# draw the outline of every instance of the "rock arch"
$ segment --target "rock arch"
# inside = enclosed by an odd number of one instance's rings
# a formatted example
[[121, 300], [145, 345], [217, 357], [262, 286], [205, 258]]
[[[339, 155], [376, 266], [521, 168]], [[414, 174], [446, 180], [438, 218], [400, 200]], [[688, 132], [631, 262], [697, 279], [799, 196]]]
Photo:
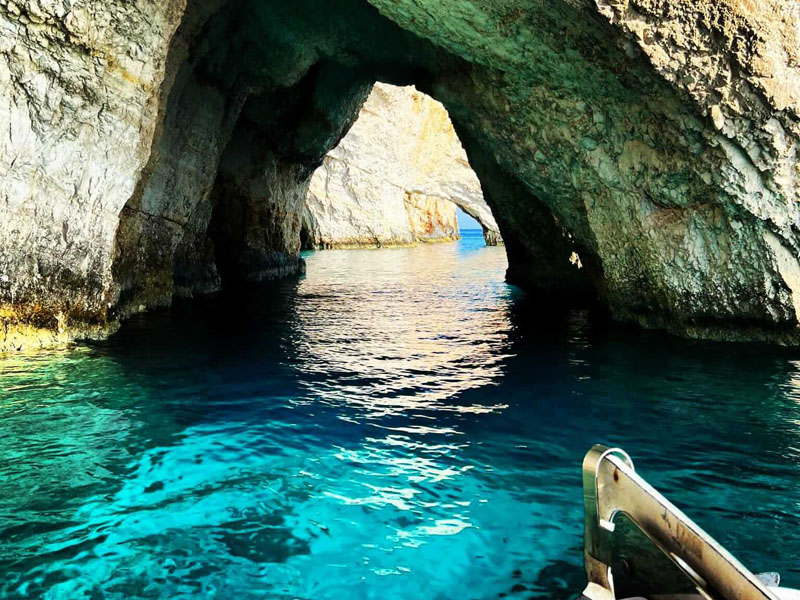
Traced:
[[359, 116], [345, 137], [329, 153], [311, 178], [301, 237], [305, 237], [304, 248], [322, 248], [406, 244], [428, 239], [453, 239], [458, 230], [456, 206], [480, 223], [487, 246], [502, 243], [497, 223], [484, 199], [479, 180], [470, 166], [465, 152], [442, 105], [411, 86], [401, 87], [377, 83], [359, 112]]
[[[599, 297], [618, 318], [693, 336], [796, 342], [800, 289], [797, 139], [800, 135], [799, 15], [797, 6], [773, 0], [754, 6], [732, 1], [560, 0], [552, 2], [472, 0], [300, 0], [290, 3], [267, 0], [142, 0], [136, 3], [0, 5], [3, 51], [0, 55], [0, 202], [6, 217], [0, 227], [0, 308], [6, 348], [106, 330], [123, 315], [230, 283], [257, 280], [301, 270], [299, 206], [312, 171], [349, 127], [374, 80], [415, 85], [445, 105], [484, 188], [509, 252], [509, 279], [545, 296]], [[575, 252], [584, 268], [569, 262]]]

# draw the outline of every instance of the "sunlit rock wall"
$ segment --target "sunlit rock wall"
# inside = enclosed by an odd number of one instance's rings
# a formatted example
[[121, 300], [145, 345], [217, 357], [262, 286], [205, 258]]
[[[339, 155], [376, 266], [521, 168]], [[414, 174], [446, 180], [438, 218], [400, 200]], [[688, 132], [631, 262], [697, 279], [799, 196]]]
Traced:
[[304, 243], [309, 247], [320, 248], [374, 246], [413, 243], [420, 240], [453, 239], [458, 236], [458, 230], [455, 203], [482, 225], [487, 243], [496, 244], [500, 238], [496, 222], [483, 198], [479, 180], [470, 167], [466, 156], [443, 106], [412, 87], [401, 87], [378, 83], [373, 89], [353, 126], [337, 147], [330, 152], [311, 179], [305, 218]]
[[[340, 163], [336, 164], [326, 158], [326, 163], [313, 178], [304, 212], [301, 239], [303, 247], [316, 249], [382, 247], [415, 244], [419, 242], [431, 242], [456, 240], [460, 238], [456, 205], [449, 201], [431, 196], [410, 193], [381, 178], [364, 174]], [[330, 181], [318, 190], [313, 189], [315, 180], [319, 181], [322, 168]]]
[[107, 330], [107, 310], [115, 302], [110, 284], [113, 244], [121, 210], [132, 195], [148, 158], [157, 120], [158, 100], [170, 38], [183, 17], [183, 1], [125, 3], [73, 2], [66, 1], [18, 2], [4, 0], [0, 2], [0, 326], [0, 349], [47, 344], [71, 337], [77, 328], [83, 336]]

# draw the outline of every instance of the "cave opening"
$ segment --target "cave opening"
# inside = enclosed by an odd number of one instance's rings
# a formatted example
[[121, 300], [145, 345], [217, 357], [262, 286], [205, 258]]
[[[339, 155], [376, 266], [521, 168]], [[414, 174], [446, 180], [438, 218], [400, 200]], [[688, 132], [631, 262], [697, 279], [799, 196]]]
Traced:
[[[127, 314], [220, 289], [224, 282], [261, 281], [301, 270], [302, 205], [312, 174], [349, 129], [375, 81], [415, 88], [444, 104], [494, 215], [508, 255], [508, 279], [542, 297], [598, 299], [619, 319], [692, 336], [757, 338], [794, 340], [798, 321], [797, 213], [794, 140], [797, 125], [787, 89], [763, 95], [762, 84], [784, 86], [786, 77], [763, 78], [739, 62], [786, 56], [782, 33], [737, 53], [728, 32], [761, 30], [736, 8], [738, 26], [715, 21], [699, 31], [688, 4], [674, 13], [653, 9], [646, 27], [612, 2], [511, 2], [376, 0], [190, 0], [152, 4], [152, 19], [113, 8], [102, 28], [87, 30], [91, 15], [69, 17], [65, 30], [50, 30], [64, 15], [43, 28], [11, 10], [1, 16], [15, 25], [12, 39], [31, 39], [46, 52], [52, 36], [73, 40], [62, 58], [27, 76], [35, 62], [25, 53], [6, 56], [4, 116], [11, 115], [5, 176], [8, 225], [0, 230], [3, 266], [0, 297], [9, 327], [50, 331], [110, 330]], [[662, 37], [647, 32], [674, 22], [709, 48], [710, 63], [687, 61], [687, 48], [663, 45]], [[734, 101], [712, 82], [744, 94]], [[676, 65], [692, 65], [689, 77], [674, 71]]]
[[[265, 281], [303, 271], [300, 249], [363, 245], [381, 246], [458, 235], [454, 206], [443, 219], [439, 205], [452, 201], [481, 223], [487, 245], [503, 242], [508, 259], [507, 281], [524, 286], [543, 298], [579, 302], [597, 298], [602, 278], [601, 262], [595, 260], [592, 238], [580, 229], [576, 212], [556, 216], [552, 205], [558, 198], [538, 194], [528, 181], [523, 180], [488, 138], [484, 113], [494, 110], [476, 79], [482, 72], [476, 65], [402, 29], [361, 0], [339, 0], [324, 19], [308, 0], [292, 6], [247, 0], [210, 5], [194, 0], [172, 43], [155, 146], [137, 190], [122, 209], [113, 267], [119, 298], [116, 309], [120, 315], [170, 303], [175, 297], [192, 297], [228, 287]], [[348, 135], [355, 135], [369, 169], [401, 150], [413, 157], [414, 185], [397, 185], [396, 211], [375, 211], [368, 221], [339, 234], [339, 239], [325, 236], [325, 226], [334, 231], [351, 217], [338, 218], [336, 207], [325, 203], [333, 186], [346, 187], [363, 168], [336, 174], [331, 162], [353, 157], [347, 147]], [[359, 134], [359, 113], [369, 112], [374, 97], [388, 105], [385, 89], [408, 89], [406, 101], [433, 114], [399, 140], [379, 128]], [[452, 141], [461, 154], [438, 161], [435, 153], [449, 154], [439, 137]], [[410, 128], [408, 120], [399, 119], [394, 128]]]
[[380, 82], [375, 84], [346, 135], [328, 153], [311, 178], [304, 209], [300, 235], [302, 249], [377, 247], [385, 247], [459, 239], [460, 233], [458, 214], [468, 215], [472, 226], [481, 229], [487, 246], [502, 244], [499, 228], [490, 208], [484, 199], [479, 179], [472, 169], [444, 106], [412, 86], [397, 86]]
[[482, 227], [478, 221], [472, 217], [458, 206], [457, 213], [457, 218], [460, 231], [482, 231]]

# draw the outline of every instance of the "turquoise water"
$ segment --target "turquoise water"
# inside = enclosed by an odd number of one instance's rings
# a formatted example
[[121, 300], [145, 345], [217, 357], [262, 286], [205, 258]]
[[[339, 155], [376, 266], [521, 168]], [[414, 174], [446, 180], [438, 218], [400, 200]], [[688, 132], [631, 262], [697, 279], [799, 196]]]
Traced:
[[549, 309], [502, 281], [506, 263], [503, 248], [483, 248], [480, 236], [466, 235], [462, 242], [398, 249], [309, 253], [307, 276], [273, 284], [267, 290], [217, 297], [132, 320], [111, 340], [70, 351], [5, 358], [0, 367], [0, 598], [191, 598], [416, 599], [573, 598], [583, 585], [580, 461], [592, 443], [601, 441], [626, 447], [642, 473], [755, 571], [780, 570], [786, 584], [800, 587], [800, 355], [763, 346], [698, 343], [615, 327], [589, 312]]

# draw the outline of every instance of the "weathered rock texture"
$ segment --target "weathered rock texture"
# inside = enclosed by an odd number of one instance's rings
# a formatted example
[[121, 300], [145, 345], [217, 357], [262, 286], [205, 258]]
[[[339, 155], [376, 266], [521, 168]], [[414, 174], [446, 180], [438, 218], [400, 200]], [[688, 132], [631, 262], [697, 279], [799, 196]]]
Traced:
[[417, 241], [447, 240], [458, 238], [456, 204], [482, 224], [487, 244], [496, 245], [500, 237], [497, 225], [483, 198], [479, 180], [471, 168], [444, 107], [439, 103], [411, 87], [399, 87], [380, 83], [375, 85], [353, 126], [339, 144], [326, 156], [322, 165], [311, 178], [304, 221], [303, 239], [305, 246], [313, 248], [353, 247], [413, 244]]
[[[800, 4], [789, 0], [551, 0], [196, 0], [138, 1], [0, 0], [0, 313], [3, 349], [106, 330], [128, 312], [170, 302], [172, 298], [298, 271], [303, 202], [311, 175], [350, 127], [374, 80], [415, 86], [444, 103], [480, 181], [507, 247], [510, 279], [545, 297], [600, 297], [616, 317], [695, 336], [797, 341], [800, 304], [800, 230], [798, 141], [800, 137]], [[580, 255], [581, 270], [568, 258]]]
[[324, 177], [331, 180], [326, 187], [314, 190], [314, 179], [306, 202], [301, 233], [301, 244], [306, 249], [361, 248], [412, 245], [417, 243], [456, 240], [460, 238], [456, 205], [447, 200], [423, 195], [405, 194], [403, 190], [383, 180], [371, 176], [367, 182], [364, 178], [349, 178], [353, 170], [352, 166], [345, 166], [326, 160]]

